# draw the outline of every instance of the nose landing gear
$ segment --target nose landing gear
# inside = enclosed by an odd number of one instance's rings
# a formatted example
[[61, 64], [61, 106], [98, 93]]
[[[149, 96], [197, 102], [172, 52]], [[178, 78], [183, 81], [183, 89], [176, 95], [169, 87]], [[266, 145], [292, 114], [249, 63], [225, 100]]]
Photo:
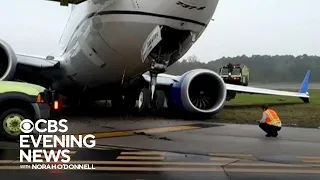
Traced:
[[166, 69], [172, 61], [174, 57], [177, 57], [182, 51], [183, 47], [189, 43], [188, 38], [190, 35], [190, 31], [186, 30], [179, 30], [166, 26], [157, 26], [151, 33], [144, 44], [142, 53], [143, 61], [144, 63], [147, 59], [151, 65], [149, 72], [150, 76], [150, 81], [149, 86], [141, 90], [141, 94], [138, 105], [139, 111], [143, 111], [146, 107], [150, 108], [151, 107], [154, 111], [161, 112], [166, 102], [166, 97], [164, 91], [160, 90], [159, 86], [157, 86], [157, 77], [159, 73], [164, 73]]
[[157, 77], [159, 73], [163, 73], [168, 66], [169, 60], [170, 60], [170, 56], [165, 56], [169, 58], [158, 58], [158, 61], [152, 60], [151, 67], [149, 71], [150, 77], [150, 79], [149, 88], [143, 88], [140, 93], [138, 103], [138, 108], [139, 112], [143, 112], [150, 108], [155, 112], [159, 113], [163, 111], [166, 100], [166, 98], [165, 94], [163, 90], [156, 90], [157, 81]]

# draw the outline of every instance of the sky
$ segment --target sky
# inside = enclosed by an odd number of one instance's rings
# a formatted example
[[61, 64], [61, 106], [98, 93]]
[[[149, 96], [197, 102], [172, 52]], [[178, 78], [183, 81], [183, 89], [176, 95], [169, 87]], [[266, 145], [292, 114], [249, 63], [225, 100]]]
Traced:
[[[245, 55], [284, 55], [288, 54], [296, 56], [301, 54], [316, 55], [320, 55], [320, 0], [220, 0], [212, 21], [198, 41], [193, 46], [184, 57], [196, 55], [200, 61], [206, 62], [218, 59], [222, 57]], [[53, 55], [59, 53], [59, 41], [70, 12], [70, 7], [63, 7], [56, 3], [43, 0], [12, 0], [1, 2], [0, 8], [0, 20], [1, 24], [0, 33], [0, 38], [9, 43], [13, 48], [15, 52], [20, 53], [36, 55]]]

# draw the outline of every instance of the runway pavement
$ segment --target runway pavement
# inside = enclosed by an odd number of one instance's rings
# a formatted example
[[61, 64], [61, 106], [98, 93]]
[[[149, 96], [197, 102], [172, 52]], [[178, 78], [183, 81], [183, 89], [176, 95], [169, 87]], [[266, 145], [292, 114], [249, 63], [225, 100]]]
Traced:
[[[81, 170], [42, 170], [32, 169], [32, 165], [28, 163], [19, 163], [19, 149], [7, 149], [1, 150], [1, 154], [5, 155], [0, 162], [0, 173], [2, 177], [13, 179], [22, 177], [28, 179], [28, 177], [46, 179], [51, 179], [60, 177], [67, 178], [71, 178], [97, 177], [97, 175], [108, 178], [113, 177], [120, 179], [128, 179], [128, 174], [133, 179], [174, 179], [180, 177], [180, 179], [191, 179], [196, 177], [198, 179], [229, 179], [232, 175], [234, 179], [244, 178], [247, 179], [259, 177], [260, 179], [266, 175], [268, 177], [281, 177], [285, 178], [302, 177], [309, 177], [320, 178], [320, 157], [294, 157], [301, 160], [299, 163], [290, 164], [284, 163], [273, 163], [258, 161], [252, 154], [242, 154], [218, 153], [203, 155], [184, 154], [156, 151], [143, 151], [133, 150], [104, 146], [100, 146], [91, 150], [85, 149], [78, 149], [71, 152], [71, 160], [68, 164], [86, 164], [95, 169]], [[53, 162], [49, 162], [49, 163], [58, 165]]]
[[192, 121], [156, 119], [133, 119], [129, 120], [119, 119], [108, 119], [98, 118], [92, 119], [88, 118], [68, 119], [69, 134], [95, 134], [97, 141], [97, 146], [91, 149], [78, 148], [72, 149], [70, 164], [85, 164], [92, 165], [96, 169], [86, 170], [32, 170], [30, 166], [20, 166], [19, 158], [19, 145], [16, 143], [0, 142], [0, 176], [12, 179], [30, 178], [35, 179], [50, 179], [57, 178], [68, 179], [72, 178], [83, 179], [99, 179], [103, 178], [122, 179], [270, 179], [276, 177], [280, 179], [320, 179], [320, 129], [308, 129], [283, 127], [278, 138], [266, 138], [264, 133], [257, 126], [221, 124], [198, 121]]
[[70, 120], [69, 127], [71, 133], [87, 134], [92, 133], [98, 138], [97, 143], [101, 145], [111, 145], [125, 147], [131, 147], [149, 150], [171, 151], [175, 152], [205, 154], [215, 152], [240, 153], [248, 153], [253, 154], [261, 158], [266, 158], [270, 156], [282, 156], [282, 160], [286, 156], [292, 156], [296, 155], [305, 156], [320, 156], [320, 129], [311, 129], [283, 127], [277, 138], [269, 138], [265, 137], [265, 133], [256, 125], [223, 124], [201, 121], [188, 121], [176, 119], [166, 120], [168, 119], [153, 119], [149, 118], [132, 120], [118, 119], [107, 120], [102, 118], [97, 118], [93, 120], [87, 119], [79, 121]]
[[[81, 170], [55, 170], [51, 169], [45, 170], [32, 169], [32, 163], [19, 163], [19, 149], [9, 149], [9, 148], [1, 150], [2, 159], [0, 162], [0, 173], [1, 177], [11, 179], [26, 178], [45, 179], [62, 178], [67, 179], [71, 178], [82, 179], [90, 178], [91, 179], [97, 179], [102, 177], [120, 179], [213, 179], [255, 179], [259, 176], [259, 179], [276, 177], [289, 178], [295, 178], [312, 177], [316, 179], [320, 177], [320, 157], [295, 157], [301, 160], [299, 163], [290, 164], [284, 163], [274, 163], [259, 161], [251, 154], [241, 154], [219, 153], [203, 155], [183, 154], [158, 151], [145, 151], [133, 150], [104, 146], [100, 146], [93, 149], [76, 149], [71, 152], [71, 161], [67, 164], [86, 164], [95, 169]], [[57, 164], [52, 161], [46, 164]]]

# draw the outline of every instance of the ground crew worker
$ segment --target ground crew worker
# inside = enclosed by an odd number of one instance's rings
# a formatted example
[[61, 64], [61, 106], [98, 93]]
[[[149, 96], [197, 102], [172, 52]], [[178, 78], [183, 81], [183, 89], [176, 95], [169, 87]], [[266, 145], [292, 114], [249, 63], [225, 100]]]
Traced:
[[263, 114], [262, 118], [260, 121], [259, 127], [264, 131], [267, 133], [266, 136], [267, 137], [277, 137], [278, 135], [278, 131], [282, 130], [281, 129], [282, 124], [280, 119], [276, 112], [273, 110], [269, 108], [265, 105], [262, 106]]
[[232, 74], [233, 70], [233, 66], [231, 62], [230, 64], [229, 62], [228, 67], [229, 72], [227, 72]]

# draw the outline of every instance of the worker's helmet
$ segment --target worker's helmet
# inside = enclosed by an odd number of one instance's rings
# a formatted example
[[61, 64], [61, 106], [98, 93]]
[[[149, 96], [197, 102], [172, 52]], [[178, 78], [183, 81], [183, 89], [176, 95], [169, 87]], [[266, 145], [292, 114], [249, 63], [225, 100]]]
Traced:
[[260, 107], [264, 110], [268, 109], [268, 106], [267, 105], [263, 105]]

